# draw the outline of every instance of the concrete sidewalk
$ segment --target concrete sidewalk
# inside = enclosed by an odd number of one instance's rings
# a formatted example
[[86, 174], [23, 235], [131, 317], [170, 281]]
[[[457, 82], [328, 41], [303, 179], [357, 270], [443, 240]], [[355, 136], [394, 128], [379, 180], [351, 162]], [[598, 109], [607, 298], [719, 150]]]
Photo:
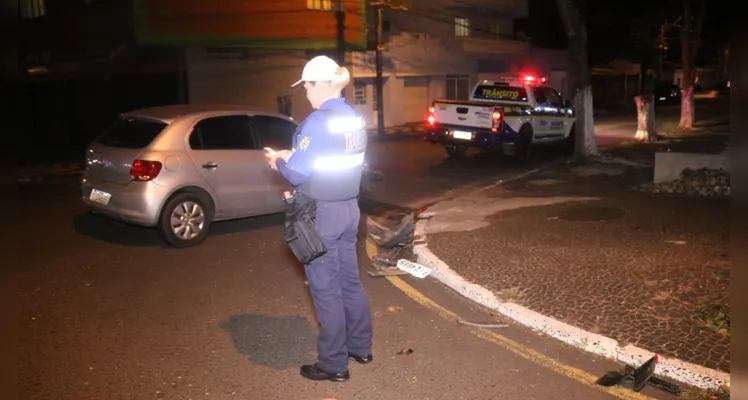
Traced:
[[[427, 132], [427, 127], [425, 121], [421, 122], [409, 123], [404, 125], [389, 127], [385, 127], [385, 135], [388, 137], [395, 137], [418, 136], [425, 136]], [[378, 134], [376, 127], [374, 128], [367, 129], [369, 136], [377, 136]]]
[[543, 171], [528, 177], [489, 188], [481, 192], [440, 203], [428, 210], [434, 216], [418, 223], [416, 235], [426, 238], [427, 243], [416, 247], [420, 262], [433, 268], [433, 276], [460, 293], [521, 323], [582, 349], [637, 366], [656, 353], [661, 355], [657, 374], [701, 388], [714, 388], [729, 384], [730, 358], [729, 315], [726, 332], [698, 327], [699, 318], [711, 324], [725, 323], [718, 310], [729, 310], [729, 199], [700, 198], [637, 192], [630, 187], [647, 179], [647, 172], [627, 172], [613, 166]]

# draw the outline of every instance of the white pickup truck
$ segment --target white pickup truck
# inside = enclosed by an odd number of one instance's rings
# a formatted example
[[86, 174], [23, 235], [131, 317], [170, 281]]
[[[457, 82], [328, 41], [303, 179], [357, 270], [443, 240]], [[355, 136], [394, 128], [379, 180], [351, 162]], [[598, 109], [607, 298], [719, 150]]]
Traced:
[[575, 112], [569, 101], [564, 101], [559, 93], [545, 84], [545, 78], [527, 77], [505, 77], [497, 81], [481, 81], [475, 87], [468, 101], [442, 100], [434, 100], [429, 110], [427, 139], [433, 143], [442, 143], [450, 156], [463, 156], [469, 147], [476, 147], [489, 150], [500, 149], [508, 156], [526, 156], [533, 145], [548, 143], [559, 144], [566, 146], [573, 151]]

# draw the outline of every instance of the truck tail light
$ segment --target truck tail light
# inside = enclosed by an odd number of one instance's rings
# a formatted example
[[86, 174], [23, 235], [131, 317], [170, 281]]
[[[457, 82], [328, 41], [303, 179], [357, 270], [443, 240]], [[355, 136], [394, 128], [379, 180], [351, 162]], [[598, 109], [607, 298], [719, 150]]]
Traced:
[[135, 160], [132, 164], [130, 171], [130, 179], [133, 181], [149, 181], [155, 179], [159, 174], [162, 168], [162, 163], [157, 161], [139, 160]]
[[494, 108], [492, 115], [492, 132], [497, 132], [501, 126], [501, 124], [503, 120], [503, 115], [502, 111], [498, 108]]
[[429, 114], [427, 118], [429, 125], [429, 126], [433, 127], [434, 126], [436, 121], [435, 118], [435, 109], [433, 101], [432, 104], [429, 108]]

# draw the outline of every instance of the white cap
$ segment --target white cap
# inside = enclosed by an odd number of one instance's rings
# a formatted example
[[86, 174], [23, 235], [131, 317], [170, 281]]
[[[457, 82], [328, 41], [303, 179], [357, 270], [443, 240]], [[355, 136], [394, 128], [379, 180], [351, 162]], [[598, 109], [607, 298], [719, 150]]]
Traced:
[[334, 60], [326, 56], [317, 56], [307, 62], [303, 70], [301, 79], [292, 85], [293, 88], [303, 82], [331, 81], [335, 79], [337, 70], [338, 70], [339, 66]]

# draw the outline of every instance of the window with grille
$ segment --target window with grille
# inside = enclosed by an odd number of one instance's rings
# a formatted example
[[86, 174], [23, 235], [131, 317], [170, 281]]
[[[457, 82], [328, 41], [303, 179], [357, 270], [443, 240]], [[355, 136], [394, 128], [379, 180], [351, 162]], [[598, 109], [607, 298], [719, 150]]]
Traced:
[[332, 8], [333, 0], [307, 0], [307, 8], [313, 10], [323, 10], [327, 11], [332, 10]]
[[45, 0], [19, 0], [21, 19], [27, 20], [41, 17], [46, 15], [46, 9]]
[[491, 39], [499, 39], [500, 37], [500, 28], [499, 24], [489, 24], [487, 27], [487, 33]]
[[465, 76], [448, 76], [446, 79], [446, 98], [449, 100], [468, 100], [469, 96], [469, 77]]
[[469, 19], [460, 17], [455, 17], [455, 36], [462, 37], [469, 36], [470, 32], [470, 23]]
[[354, 82], [354, 100], [355, 104], [360, 104], [358, 105], [366, 104], [366, 83], [362, 81]]

